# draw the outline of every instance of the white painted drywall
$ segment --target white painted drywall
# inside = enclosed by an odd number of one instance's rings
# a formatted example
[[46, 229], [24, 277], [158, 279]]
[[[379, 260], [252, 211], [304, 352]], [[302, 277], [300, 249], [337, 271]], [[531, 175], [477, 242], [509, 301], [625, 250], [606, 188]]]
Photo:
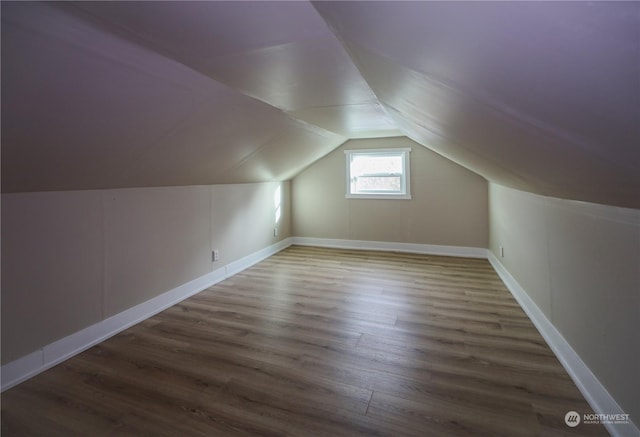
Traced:
[[[293, 235], [304, 237], [410, 243], [487, 248], [488, 238], [487, 183], [485, 179], [448, 160], [405, 137], [351, 140], [312, 165], [292, 180]], [[411, 200], [345, 199], [346, 188], [345, 149], [369, 149], [395, 147], [411, 147]]]
[[[53, 342], [204, 275], [223, 265], [267, 247], [290, 236], [290, 212], [289, 183], [270, 182], [238, 185], [174, 187], [8, 194], [2, 196], [2, 364], [11, 362]], [[274, 191], [282, 185], [282, 214], [278, 236], [274, 236]], [[211, 250], [219, 249], [221, 261], [211, 262]]]
[[[640, 416], [640, 379], [637, 374], [640, 367], [640, 319], [640, 210], [629, 209], [544, 197], [508, 188], [492, 183], [489, 190], [490, 220], [490, 249], [567, 341], [607, 390], [634, 421]], [[500, 246], [504, 247], [504, 258], [500, 257]]]

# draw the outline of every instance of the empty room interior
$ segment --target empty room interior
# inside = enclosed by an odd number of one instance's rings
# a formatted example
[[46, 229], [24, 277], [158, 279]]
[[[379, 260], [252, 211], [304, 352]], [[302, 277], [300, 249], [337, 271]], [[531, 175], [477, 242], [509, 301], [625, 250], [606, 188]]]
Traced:
[[19, 2], [1, 1], [1, 431], [3, 436], [142, 435], [191, 436], [640, 436], [640, 2], [272, 2]]

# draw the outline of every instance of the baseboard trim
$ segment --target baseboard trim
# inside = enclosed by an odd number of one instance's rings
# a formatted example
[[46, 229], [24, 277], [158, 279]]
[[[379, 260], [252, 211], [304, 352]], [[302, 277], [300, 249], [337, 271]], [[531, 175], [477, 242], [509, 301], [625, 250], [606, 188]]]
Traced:
[[312, 238], [306, 237], [292, 237], [292, 244], [296, 245], [346, 249], [388, 251], [448, 256], [479, 258], [487, 259], [488, 254], [487, 248], [422, 244], [411, 243], [391, 242], [339, 239]]
[[294, 237], [289, 237], [281, 241], [272, 245], [257, 251], [238, 260], [228, 264], [225, 268], [226, 277], [232, 276], [251, 266], [288, 247], [293, 244]]
[[[540, 309], [492, 252], [488, 250], [488, 259], [492, 266], [511, 293], [529, 317], [570, 376], [596, 414], [625, 414], [621, 408], [562, 335], [548, 319]], [[627, 424], [613, 424], [609, 423], [603, 424], [613, 437], [640, 436], [640, 431], [632, 421]]]
[[292, 238], [288, 238], [214, 270], [211, 272], [166, 292], [160, 295], [45, 346], [23, 357], [3, 365], [0, 370], [1, 388], [2, 392], [68, 359], [132, 326], [229, 277], [284, 249], [292, 244]]

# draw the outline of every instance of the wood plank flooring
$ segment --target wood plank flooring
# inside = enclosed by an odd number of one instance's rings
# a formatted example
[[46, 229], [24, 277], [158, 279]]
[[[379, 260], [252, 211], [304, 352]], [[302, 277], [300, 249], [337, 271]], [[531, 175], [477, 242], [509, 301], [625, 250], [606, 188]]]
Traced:
[[601, 425], [566, 426], [563, 416], [571, 409], [583, 414], [593, 412], [539, 334], [485, 260], [379, 252], [327, 249], [293, 246], [2, 394], [1, 436], [108, 435], [206, 436], [521, 436], [608, 435]]

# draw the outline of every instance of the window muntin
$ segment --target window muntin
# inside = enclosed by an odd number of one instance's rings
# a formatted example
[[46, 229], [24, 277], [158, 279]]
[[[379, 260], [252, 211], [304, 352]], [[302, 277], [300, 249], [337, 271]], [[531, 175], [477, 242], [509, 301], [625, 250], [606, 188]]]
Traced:
[[410, 199], [409, 154], [410, 148], [392, 149], [352, 150], [346, 150], [347, 182], [347, 198], [376, 198], [399, 199]]

